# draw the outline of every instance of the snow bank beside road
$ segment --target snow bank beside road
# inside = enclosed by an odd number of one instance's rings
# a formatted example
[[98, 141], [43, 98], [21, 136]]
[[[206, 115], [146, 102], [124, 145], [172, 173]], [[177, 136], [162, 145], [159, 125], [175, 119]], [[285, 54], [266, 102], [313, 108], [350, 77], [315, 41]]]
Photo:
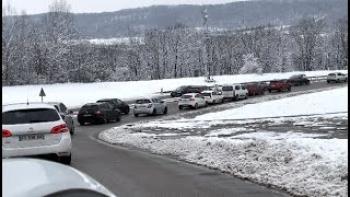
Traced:
[[261, 137], [257, 139], [253, 138], [235, 139], [211, 137], [193, 136], [175, 139], [160, 139], [157, 135], [146, 133], [134, 133], [130, 130], [125, 128], [116, 128], [100, 134], [100, 138], [108, 142], [130, 145], [159, 154], [170, 154], [178, 157], [179, 159], [217, 169], [260, 183], [267, 185], [272, 185], [282, 188], [295, 195], [320, 196], [347, 196], [347, 172], [348, 168], [347, 163], [347, 140], [343, 139], [313, 139], [302, 134], [296, 135], [292, 138], [285, 136], [279, 139], [274, 139], [270, 137], [261, 138], [262, 134], [255, 133]]
[[[94, 102], [102, 98], [113, 98], [115, 97], [126, 100], [144, 96], [150, 96], [157, 92], [161, 92], [162, 87], [164, 91], [173, 90], [182, 85], [202, 85], [209, 84], [205, 82], [203, 77], [198, 77], [196, 78], [190, 78], [170, 79], [146, 81], [113, 82], [80, 83], [69, 83], [61, 84], [43, 85], [9, 86], [2, 87], [3, 92], [2, 99], [3, 104], [14, 103], [20, 102], [25, 103], [27, 99], [31, 102], [40, 102], [39, 92], [42, 86], [44, 88], [46, 95], [43, 101], [57, 101], [64, 102], [69, 108], [79, 107], [88, 102]], [[276, 73], [268, 73], [261, 75], [256, 74], [232, 75], [214, 76], [214, 78], [218, 84], [231, 83], [239, 83], [253, 81], [262, 81], [283, 78], [287, 78], [294, 74], [304, 73], [308, 76], [315, 76], [326, 75], [331, 72], [336, 72], [334, 71], [311, 71], [307, 72], [298, 72]], [[347, 70], [342, 70], [343, 73], [347, 73]]]
[[303, 95], [287, 98], [260, 103], [248, 105], [239, 108], [231, 109], [219, 112], [205, 114], [196, 117], [195, 120], [213, 120], [234, 119], [255, 118], [270, 117], [289, 116], [293, 116], [313, 114], [322, 114], [342, 112], [347, 112], [348, 106], [347, 102], [348, 100], [348, 91], [347, 87], [342, 88]]

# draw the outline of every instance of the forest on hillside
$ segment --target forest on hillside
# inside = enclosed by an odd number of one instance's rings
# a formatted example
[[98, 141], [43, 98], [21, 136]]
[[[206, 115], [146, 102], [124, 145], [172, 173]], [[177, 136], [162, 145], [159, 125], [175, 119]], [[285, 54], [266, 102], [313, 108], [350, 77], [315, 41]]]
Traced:
[[[347, 69], [348, 61], [348, 29], [347, 16], [341, 17], [333, 24], [329, 24], [324, 17], [302, 17], [296, 24], [288, 26], [278, 26], [269, 24], [232, 30], [199, 30], [181, 23], [162, 28], [156, 28], [145, 31], [142, 41], [134, 40], [131, 35], [128, 44], [95, 44], [85, 41], [79, 41], [80, 36], [74, 27], [74, 18], [67, 4], [63, 1], [57, 1], [51, 7], [47, 16], [38, 21], [25, 14], [15, 17], [9, 17], [4, 20], [5, 15], [3, 13], [2, 56], [2, 73], [3, 85], [43, 84], [54, 83], [108, 81], [147, 80], [157, 79], [244, 73], [286, 72], [295, 70], [302, 71], [337, 69]], [[46, 24], [44, 30], [42, 24]]]

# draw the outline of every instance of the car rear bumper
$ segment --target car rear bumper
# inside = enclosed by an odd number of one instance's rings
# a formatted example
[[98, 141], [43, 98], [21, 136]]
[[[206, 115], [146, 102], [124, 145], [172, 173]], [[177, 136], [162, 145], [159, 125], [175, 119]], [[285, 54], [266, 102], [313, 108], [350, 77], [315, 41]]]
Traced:
[[[14, 147], [8, 148], [4, 147], [4, 144], [2, 147], [2, 158], [13, 157], [27, 156], [42, 155], [55, 154], [59, 156], [67, 156], [71, 154], [71, 150], [72, 146], [70, 134], [68, 133], [64, 133], [66, 134], [63, 134], [59, 143], [57, 144], [40, 146], [32, 147]], [[3, 138], [3, 144], [5, 139], [4, 140]]]
[[133, 111], [134, 114], [152, 114], [153, 110], [153, 107], [149, 108], [134, 108]]

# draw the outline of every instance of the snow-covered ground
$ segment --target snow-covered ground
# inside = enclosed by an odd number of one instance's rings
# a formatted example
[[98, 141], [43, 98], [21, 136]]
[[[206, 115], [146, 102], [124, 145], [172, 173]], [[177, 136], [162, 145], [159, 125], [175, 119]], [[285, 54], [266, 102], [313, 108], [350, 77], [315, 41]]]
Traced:
[[[100, 133], [99, 138], [110, 143], [117, 143], [144, 149], [159, 154], [172, 155], [181, 160], [206, 166], [263, 184], [281, 188], [295, 195], [317, 196], [348, 196], [348, 169], [347, 160], [348, 154], [347, 123], [345, 128], [335, 128], [347, 121], [347, 87], [337, 89], [266, 102], [258, 104], [247, 105], [242, 107], [217, 113], [199, 116], [193, 119], [169, 120], [160, 120], [117, 127]], [[345, 132], [346, 138], [336, 138], [335, 132]], [[288, 117], [280, 117], [270, 118], [274, 116], [300, 115], [304, 116]], [[291, 103], [291, 99], [295, 100], [295, 104]], [[254, 117], [253, 108], [257, 115]], [[302, 103], [304, 108], [298, 107]], [[243, 120], [248, 117], [253, 119]]]
[[343, 112], [347, 112], [348, 100], [348, 88], [344, 87], [333, 90], [320, 92], [292, 97], [282, 99], [249, 105], [234, 109], [228, 109], [228, 110], [219, 112], [206, 114], [196, 117], [197, 120], [231, 119], [254, 118], [268, 117], [291, 116], [295, 116], [309, 114], [321, 114]]
[[[114, 97], [126, 100], [144, 96], [151, 96], [163, 89], [163, 91], [168, 91], [173, 90], [182, 85], [209, 85], [205, 82], [203, 77], [198, 77], [194, 78], [168, 79], [161, 80], [143, 81], [115, 82], [78, 83], [53, 84], [51, 85], [33, 85], [2, 87], [2, 104], [25, 102], [28, 100], [31, 102], [40, 102], [39, 92], [42, 87], [46, 94], [44, 101], [57, 101], [64, 102], [69, 108], [79, 107], [86, 103], [95, 101], [102, 98], [114, 98]], [[254, 81], [263, 81], [267, 80], [287, 78], [294, 74], [303, 73], [301, 72], [289, 72], [285, 73], [268, 73], [260, 75], [258, 74], [232, 75], [214, 76], [214, 78], [218, 84], [232, 83], [240, 83]], [[331, 72], [336, 72], [334, 71], [312, 71], [308, 72], [302, 72], [309, 76], [315, 76], [326, 75]], [[342, 70], [343, 73], [347, 73], [347, 70]], [[211, 82], [210, 85], [214, 85]]]

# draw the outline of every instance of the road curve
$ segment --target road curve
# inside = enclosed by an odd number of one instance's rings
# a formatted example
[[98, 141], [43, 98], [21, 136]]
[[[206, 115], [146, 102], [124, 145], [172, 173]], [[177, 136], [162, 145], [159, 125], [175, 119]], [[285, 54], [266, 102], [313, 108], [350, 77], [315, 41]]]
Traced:
[[[262, 186], [213, 170], [207, 168], [178, 161], [131, 148], [127, 148], [116, 145], [111, 145], [96, 139], [97, 134], [102, 131], [123, 124], [143, 120], [157, 119], [163, 116], [134, 118], [131, 114], [123, 117], [121, 122], [102, 125], [76, 126], [76, 133], [72, 139], [73, 141], [72, 166], [88, 174], [100, 182], [117, 195], [123, 197], [173, 197], [177, 196], [186, 197], [212, 197], [214, 196], [223, 197], [227, 196], [252, 197], [290, 196], [284, 192]], [[302, 91], [323, 88], [338, 85], [334, 84], [331, 85], [324, 83], [314, 83], [309, 86], [295, 87], [292, 91]], [[180, 113], [175, 103], [169, 103], [169, 115]]]

